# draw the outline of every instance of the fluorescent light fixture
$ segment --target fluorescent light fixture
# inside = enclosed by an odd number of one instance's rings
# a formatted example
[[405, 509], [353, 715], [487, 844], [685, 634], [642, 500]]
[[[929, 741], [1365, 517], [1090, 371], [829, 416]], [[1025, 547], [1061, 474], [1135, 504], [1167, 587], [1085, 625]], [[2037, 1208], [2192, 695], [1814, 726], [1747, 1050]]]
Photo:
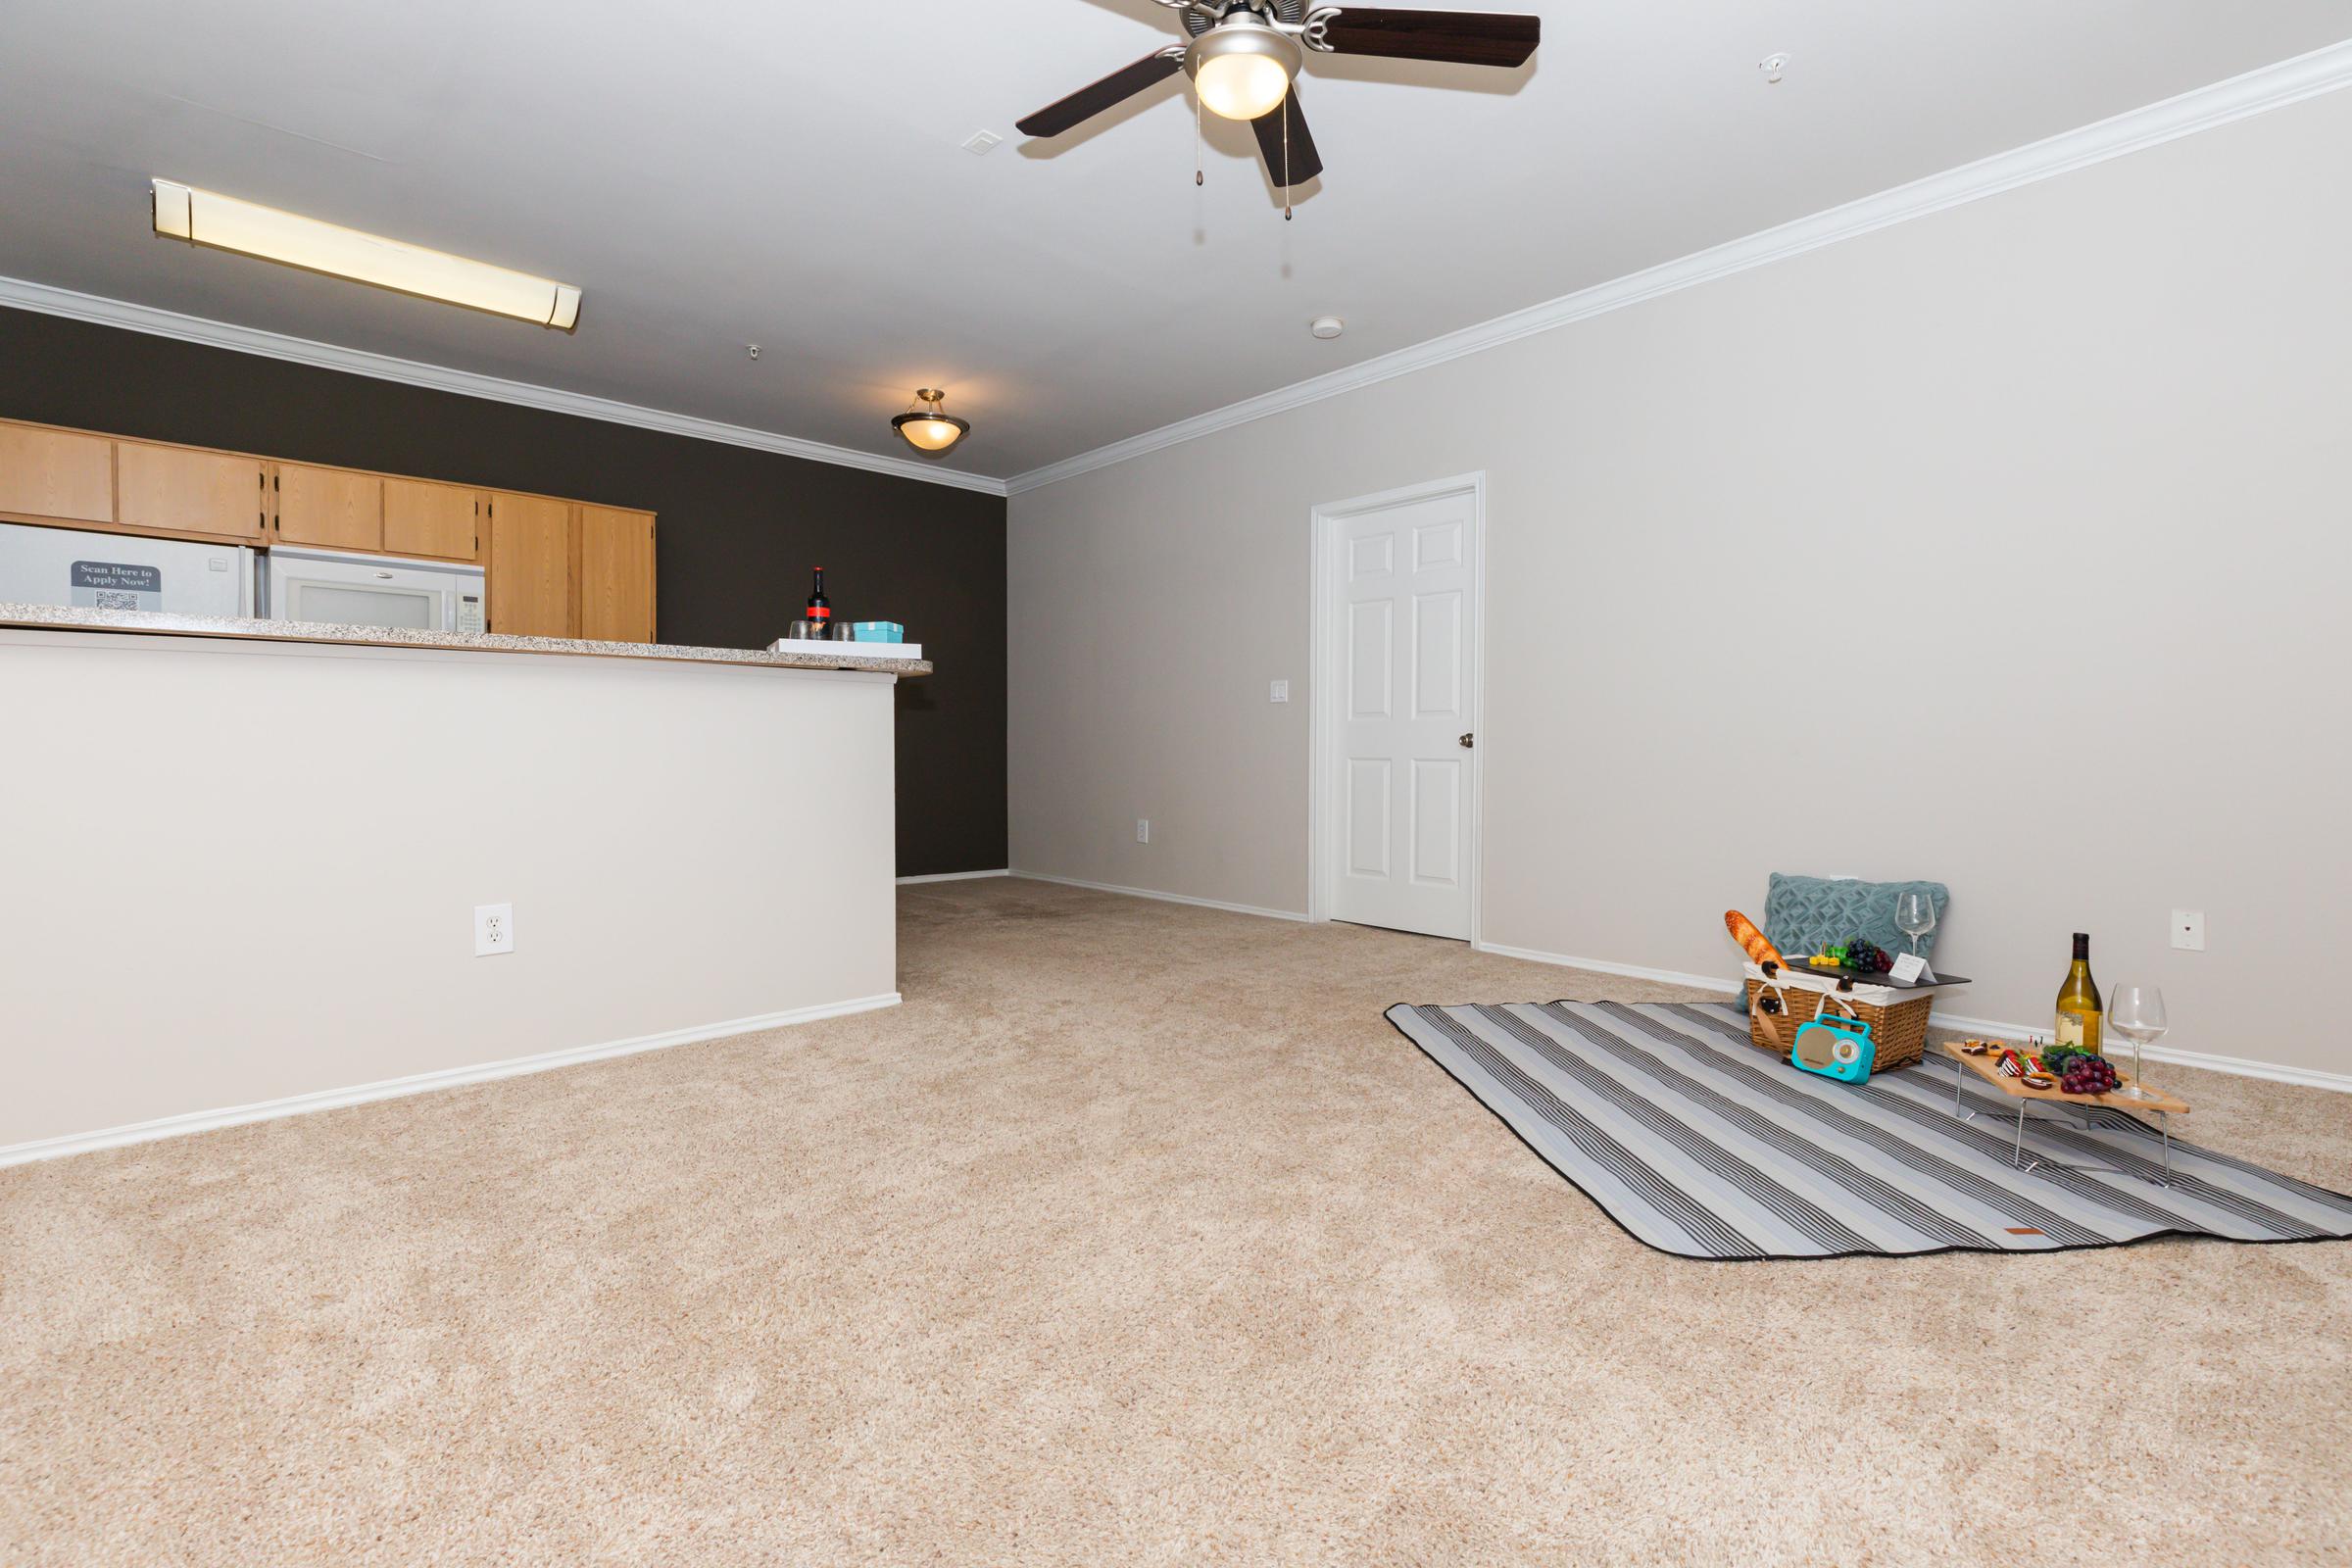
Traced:
[[153, 180], [153, 222], [155, 233], [526, 320], [568, 332], [576, 327], [580, 301], [579, 289], [491, 265], [347, 228], [159, 178]]

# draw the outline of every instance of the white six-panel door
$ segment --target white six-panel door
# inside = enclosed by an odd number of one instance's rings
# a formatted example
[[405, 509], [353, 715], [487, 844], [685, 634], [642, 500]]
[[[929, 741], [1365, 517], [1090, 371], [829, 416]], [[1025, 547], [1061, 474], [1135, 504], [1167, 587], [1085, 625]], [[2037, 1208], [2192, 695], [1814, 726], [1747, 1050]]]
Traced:
[[1464, 940], [1471, 935], [1473, 732], [1477, 494], [1461, 491], [1337, 518], [1326, 561], [1330, 604], [1324, 676], [1332, 683], [1323, 776], [1327, 911], [1335, 919]]

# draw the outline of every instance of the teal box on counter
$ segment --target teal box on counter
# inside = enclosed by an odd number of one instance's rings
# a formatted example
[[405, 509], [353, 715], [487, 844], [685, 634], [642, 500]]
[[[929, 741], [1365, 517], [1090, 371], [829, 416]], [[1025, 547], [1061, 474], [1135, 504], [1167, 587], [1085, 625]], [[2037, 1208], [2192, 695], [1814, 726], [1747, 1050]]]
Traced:
[[900, 643], [905, 641], [904, 628], [901, 623], [886, 621], [857, 621], [853, 623], [853, 640], [858, 642], [889, 643]]

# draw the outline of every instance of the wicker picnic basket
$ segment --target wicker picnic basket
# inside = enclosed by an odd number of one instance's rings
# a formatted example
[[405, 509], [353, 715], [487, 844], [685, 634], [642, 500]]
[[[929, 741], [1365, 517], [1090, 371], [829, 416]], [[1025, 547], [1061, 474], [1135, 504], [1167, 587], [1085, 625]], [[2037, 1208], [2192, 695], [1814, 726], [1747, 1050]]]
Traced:
[[[1838, 979], [1781, 964], [1770, 978], [1756, 963], [1746, 964], [1746, 995], [1751, 1044], [1786, 1060], [1789, 1055], [1795, 1030], [1824, 1011], [1855, 1017], [1870, 1025], [1875, 1048], [1875, 1071], [1883, 1072], [1916, 1063], [1924, 1054], [1932, 993], [1903, 993], [1888, 987], [1858, 982], [1840, 992]], [[1761, 1004], [1766, 996], [1776, 997], [1782, 1004], [1777, 1012], [1767, 1012]]]

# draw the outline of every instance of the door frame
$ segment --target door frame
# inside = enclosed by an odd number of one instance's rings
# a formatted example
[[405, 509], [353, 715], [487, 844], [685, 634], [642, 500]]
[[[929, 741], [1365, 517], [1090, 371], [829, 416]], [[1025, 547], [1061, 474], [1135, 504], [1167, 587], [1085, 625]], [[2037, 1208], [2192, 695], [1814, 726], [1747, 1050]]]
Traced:
[[1483, 469], [1313, 507], [1310, 514], [1311, 552], [1309, 679], [1308, 920], [1331, 921], [1332, 884], [1341, 858], [1328, 840], [1340, 817], [1329, 799], [1337, 774], [1330, 752], [1340, 732], [1341, 651], [1337, 645], [1341, 618], [1334, 612], [1340, 588], [1338, 535], [1343, 523], [1370, 514], [1460, 494], [1470, 497], [1470, 539], [1476, 562], [1470, 574], [1469, 606], [1472, 628], [1467, 654], [1471, 670], [1472, 700], [1469, 720], [1474, 738], [1465, 802], [1469, 819], [1467, 868], [1470, 949], [1479, 950], [1482, 928], [1484, 762], [1490, 740], [1483, 717], [1486, 694], [1487, 473]]

